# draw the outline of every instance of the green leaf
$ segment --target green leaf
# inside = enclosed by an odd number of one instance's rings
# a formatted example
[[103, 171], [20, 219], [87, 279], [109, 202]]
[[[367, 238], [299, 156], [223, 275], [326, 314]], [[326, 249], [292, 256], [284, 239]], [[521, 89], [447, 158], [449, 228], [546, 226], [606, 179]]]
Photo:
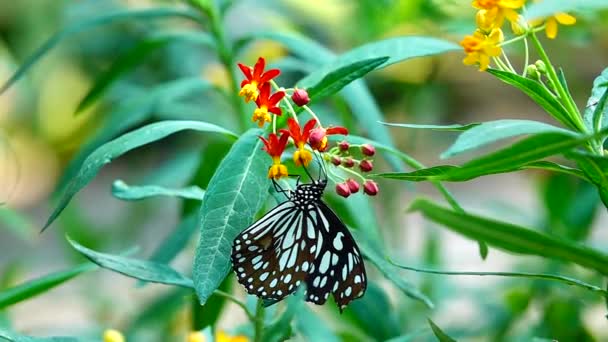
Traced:
[[591, 182], [597, 187], [600, 197], [606, 208], [608, 208], [608, 158], [575, 151], [566, 155], [569, 159], [575, 160], [577, 164], [582, 170]]
[[304, 307], [304, 289], [302, 286], [295, 294], [287, 298], [287, 306], [285, 310], [278, 318], [275, 322], [265, 327], [262, 340], [270, 342], [279, 342], [288, 340], [292, 335], [291, 323], [294, 317], [301, 312]]
[[340, 342], [340, 340], [330, 329], [326, 324], [326, 321], [321, 318], [315, 313], [305, 306], [299, 312], [295, 317], [296, 327], [298, 331], [306, 341]]
[[451, 42], [430, 37], [402, 36], [382, 40], [365, 44], [348, 51], [340, 55], [326, 63], [318, 70], [306, 78], [308, 84], [314, 84], [330, 71], [341, 68], [359, 61], [386, 56], [391, 56], [381, 67], [384, 67], [413, 58], [440, 54], [451, 51], [460, 50], [459, 46]]
[[76, 342], [83, 341], [75, 337], [35, 337], [27, 336], [8, 331], [0, 328], [0, 337], [7, 341], [14, 342]]
[[397, 271], [397, 268], [386, 260], [379, 251], [366, 240], [359, 231], [351, 230], [351, 233], [364, 256], [390, 281], [407, 296], [420, 301], [424, 303], [427, 307], [432, 308], [434, 306], [431, 300], [412, 284], [407, 281], [400, 276]]
[[493, 69], [488, 69], [487, 71], [504, 82], [518, 88], [544, 109], [558, 121], [570, 128], [577, 130], [577, 126], [571, 119], [567, 111], [557, 99], [541, 84], [537, 81], [520, 76], [510, 72]]
[[318, 100], [327, 97], [336, 93], [347, 85], [379, 67], [381, 65], [389, 59], [389, 57], [378, 57], [380, 58], [375, 58], [358, 61], [353, 63], [329, 72], [317, 83], [313, 85], [309, 80], [313, 73], [300, 81], [299, 87], [306, 88], [309, 95], [312, 100]]
[[572, 12], [581, 11], [596, 10], [604, 8], [608, 8], [608, 3], [604, 0], [570, 0], [566, 1], [562, 0], [543, 0], [542, 2], [532, 3], [528, 6], [525, 15], [526, 20], [530, 20], [554, 15], [555, 13], [562, 12]]
[[35, 64], [60, 42], [71, 36], [96, 27], [113, 23], [124, 20], [141, 19], [148, 19], [172, 17], [182, 17], [199, 23], [202, 19], [195, 11], [184, 8], [151, 8], [153, 9], [135, 10], [124, 10], [115, 12], [81, 21], [70, 25], [53, 35], [46, 41], [31, 55], [26, 59], [12, 76], [0, 88], [0, 95], [4, 92], [18, 80]]
[[164, 83], [145, 91], [140, 94], [119, 103], [116, 109], [110, 112], [109, 117], [104, 124], [102, 129], [90, 140], [82, 147], [68, 165], [56, 187], [57, 191], [64, 191], [69, 182], [75, 177], [81, 168], [86, 158], [97, 148], [131, 128], [142, 124], [149, 120], [154, 112], [166, 102], [170, 102], [177, 98], [196, 92], [202, 92], [212, 87], [210, 83], [198, 77], [192, 77]]
[[52, 273], [7, 289], [0, 291], [0, 309], [28, 299], [45, 292], [83, 273], [96, 269], [96, 265], [90, 263], [86, 263], [75, 267], [68, 270]]
[[514, 120], [506, 119], [481, 123], [459, 135], [455, 142], [446, 151], [441, 154], [442, 159], [448, 158], [464, 152], [470, 151], [500, 140], [526, 134], [531, 134], [555, 132], [575, 136], [576, 133], [554, 126], [545, 123], [529, 120]]
[[200, 212], [200, 221], [199, 225], [201, 234], [195, 257], [193, 272], [196, 290], [200, 303], [204, 304], [213, 291], [218, 287], [230, 270], [230, 256], [233, 240], [238, 234], [252, 223], [255, 215], [262, 207], [268, 195], [269, 183], [267, 176], [269, 161], [268, 157], [261, 148], [262, 144], [258, 136], [262, 134], [261, 130], [248, 130], [237, 142], [235, 142], [227, 155], [222, 161], [209, 183]]
[[234, 138], [235, 134], [221, 127], [209, 123], [194, 121], [162, 121], [145, 126], [121, 136], [101, 146], [89, 155], [83, 163], [79, 171], [67, 186], [59, 201], [58, 205], [47, 221], [43, 230], [49, 227], [70, 201], [72, 197], [92, 180], [103, 166], [109, 163], [114, 159], [138, 147], [154, 142], [174, 133], [185, 130], [193, 130], [201, 132], [210, 132], [223, 134]]
[[350, 303], [348, 308], [353, 314], [357, 322], [357, 326], [361, 327], [364, 331], [376, 341], [382, 341], [400, 335], [400, 325], [394, 313], [395, 309], [391, 305], [390, 301], [386, 293], [380, 286], [373, 282], [368, 282], [366, 292], [364, 296]]
[[123, 180], [115, 180], [112, 185], [112, 195], [120, 199], [130, 201], [135, 201], [145, 199], [152, 197], [162, 196], [177, 197], [186, 199], [203, 200], [205, 192], [197, 186], [193, 186], [177, 189], [171, 189], [155, 185], [131, 186], [127, 185]]
[[606, 105], [608, 94], [608, 67], [602, 71], [602, 73], [594, 80], [591, 93], [586, 106], [583, 117], [586, 126], [591, 132], [596, 132], [608, 125], [608, 107]]
[[80, 245], [66, 236], [69, 243], [79, 252], [94, 263], [102, 267], [122, 274], [133, 278], [150, 282], [170, 285], [174, 285], [189, 288], [193, 288], [192, 280], [181, 274], [168, 265], [150, 261], [142, 260], [115, 255], [97, 252]]
[[474, 123], [463, 125], [458, 124], [446, 125], [438, 125], [416, 124], [390, 123], [384, 122], [380, 122], [381, 124], [394, 127], [406, 128], [415, 129], [425, 129], [437, 131], [466, 131], [476, 126], [480, 125], [480, 123]]
[[556, 154], [563, 153], [596, 137], [598, 135], [593, 135], [580, 138], [576, 138], [569, 134], [557, 133], [541, 133], [525, 139], [499, 151], [474, 159], [460, 166], [454, 166], [446, 165], [428, 168], [408, 173], [385, 173], [376, 175], [385, 178], [418, 181], [428, 180], [435, 181], [463, 181], [489, 174], [508, 172], [518, 170], [527, 164]]
[[430, 319], [427, 319], [430, 326], [436, 338], [441, 342], [456, 342], [456, 340], [452, 338], [445, 333], [429, 318]]
[[417, 199], [411, 204], [410, 211], [417, 211], [427, 218], [456, 232], [473, 239], [484, 241], [488, 244], [510, 252], [528, 255], [534, 255], [567, 262], [571, 262], [587, 268], [593, 269], [604, 275], [608, 274], [608, 255], [572, 241], [541, 233], [528, 228], [475, 215], [453, 211], [445, 208], [425, 199]]
[[399, 268], [416, 272], [441, 275], [472, 276], [489, 276], [512, 277], [517, 277], [539, 279], [558, 281], [568, 285], [577, 286], [600, 294], [604, 296], [608, 296], [608, 291], [600, 287], [586, 283], [577, 279], [569, 277], [558, 275], [543, 273], [515, 272], [483, 272], [461, 271], [457, 272], [453, 271], [449, 271], [435, 270], [416, 268], [398, 264], [391, 260], [389, 262]]

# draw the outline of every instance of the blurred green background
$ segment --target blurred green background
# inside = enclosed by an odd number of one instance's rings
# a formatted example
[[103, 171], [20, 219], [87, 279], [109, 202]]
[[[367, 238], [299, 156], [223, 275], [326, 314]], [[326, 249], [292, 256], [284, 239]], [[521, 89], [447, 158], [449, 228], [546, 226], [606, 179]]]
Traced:
[[[76, 107], [101, 73], [144, 38], [157, 32], [192, 28], [188, 22], [178, 19], [124, 21], [92, 29], [63, 41], [0, 99], [0, 288], [66, 267], [80, 260], [63, 239], [65, 233], [98, 250], [121, 250], [137, 244], [145, 256], [178, 224], [181, 202], [167, 197], [139, 202], [123, 202], [111, 196], [112, 181], [120, 178], [130, 184], [188, 185], [205, 152], [222, 153], [226, 144], [190, 133], [174, 136], [126, 155], [102, 170], [98, 177], [71, 203], [55, 225], [42, 235], [38, 233], [53, 207], [54, 192], [68, 163], [97, 136], [100, 127], [117, 120], [131, 129], [160, 119], [191, 119], [208, 121], [239, 131], [234, 116], [224, 114], [229, 106], [221, 96], [207, 90], [150, 102], [155, 86], [186, 77], [205, 78], [220, 86], [228, 83], [223, 68], [205, 48], [184, 42], [171, 42], [146, 57], [143, 63], [116, 82], [97, 103], [75, 116]], [[414, 332], [428, 316], [455, 335], [466, 336], [473, 340], [525, 339], [534, 336], [561, 337], [563, 341], [608, 340], [605, 303], [580, 289], [523, 279], [434, 276], [404, 273], [405, 278], [421, 286], [438, 306], [432, 311], [389, 289], [397, 324], [405, 331]], [[230, 38], [259, 30], [294, 31], [314, 39], [338, 53], [371, 41], [399, 35], [427, 35], [458, 42], [476, 27], [470, 1], [431, 0], [287, 1], [235, 1], [224, 22]], [[441, 124], [466, 123], [504, 118], [524, 118], [555, 123], [524, 95], [488, 75], [462, 65], [463, 54], [456, 52], [436, 57], [417, 59], [386, 68], [365, 78], [388, 122]], [[599, 250], [608, 251], [608, 218], [592, 186], [561, 176], [528, 171], [485, 177], [471, 182], [447, 184], [460, 202], [469, 210], [514, 223], [520, 223], [585, 242]], [[45, 294], [9, 308], [2, 317], [20, 332], [42, 335], [101, 331], [108, 327], [126, 328], [150, 303], [174, 290], [159, 286], [135, 287], [133, 280], [105, 271], [87, 274]], [[549, 270], [599, 282], [595, 275], [573, 266], [559, 266], [538, 258], [514, 256], [492, 249], [486, 261], [480, 260], [476, 243], [405, 213], [408, 203], [419, 194], [440, 198], [428, 184], [397, 188], [384, 181], [381, 196], [374, 202], [381, 218], [382, 232], [394, 258], [410, 264], [452, 270], [501, 271], [516, 270]], [[181, 2], [165, 0], [4, 0], [0, 2], [0, 82], [7, 80], [20, 64], [54, 33], [72, 23], [121, 9], [185, 5]], [[575, 102], [584, 107], [594, 78], [608, 65], [608, 13], [577, 13], [577, 25], [561, 29], [558, 39], [545, 43], [554, 63], [564, 68]], [[455, 133], [411, 130], [391, 130], [399, 148], [428, 165], [439, 164], [439, 154], [455, 139]], [[288, 86], [302, 75], [289, 71], [289, 53], [277, 43], [260, 42], [248, 47], [238, 60], [250, 64], [261, 55], [285, 70], [278, 83]], [[157, 327], [178, 334], [188, 329], [187, 306]], [[228, 330], [246, 319], [230, 304], [218, 325]], [[177, 269], [190, 271], [194, 244], [173, 263]], [[356, 122], [332, 113], [327, 106], [327, 116], [357, 132]], [[144, 121], [128, 123], [133, 111], [147, 111]], [[514, 63], [523, 64], [517, 48], [508, 51]], [[379, 279], [380, 288], [390, 288]]]

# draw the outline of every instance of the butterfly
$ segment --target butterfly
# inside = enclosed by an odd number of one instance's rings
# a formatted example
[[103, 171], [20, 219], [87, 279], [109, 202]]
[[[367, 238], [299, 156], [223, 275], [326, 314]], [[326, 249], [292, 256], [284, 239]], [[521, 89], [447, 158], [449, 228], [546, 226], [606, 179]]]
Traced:
[[298, 184], [295, 190], [284, 190], [273, 180], [274, 188], [286, 196], [287, 200], [278, 205], [253, 224], [239, 234], [234, 241], [231, 254], [232, 265], [238, 280], [245, 288], [247, 292], [261, 298], [268, 304], [276, 303], [297, 290], [301, 285], [305, 284], [304, 300], [320, 305], [324, 304], [331, 293], [341, 312], [353, 300], [364, 295], [367, 285], [366, 274], [361, 254], [352, 236], [340, 218], [325, 204], [321, 198], [327, 185], [326, 175], [324, 179], [314, 180], [310, 183]]

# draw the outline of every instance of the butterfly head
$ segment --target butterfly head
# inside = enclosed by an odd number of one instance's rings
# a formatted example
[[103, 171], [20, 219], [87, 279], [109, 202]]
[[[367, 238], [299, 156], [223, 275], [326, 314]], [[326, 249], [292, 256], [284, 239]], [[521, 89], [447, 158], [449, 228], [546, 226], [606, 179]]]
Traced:
[[324, 190], [327, 184], [327, 180], [322, 179], [320, 180], [316, 180], [311, 183], [307, 183], [298, 185], [292, 196], [292, 200], [298, 203], [307, 203], [313, 201], [317, 201], [321, 199]]

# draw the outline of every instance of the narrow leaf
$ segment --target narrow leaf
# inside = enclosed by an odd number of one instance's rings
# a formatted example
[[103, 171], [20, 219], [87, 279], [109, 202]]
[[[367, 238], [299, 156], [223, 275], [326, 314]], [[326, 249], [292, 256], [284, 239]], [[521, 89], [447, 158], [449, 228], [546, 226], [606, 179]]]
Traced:
[[566, 126], [576, 130], [577, 128], [576, 124], [572, 122], [567, 111], [557, 99], [542, 85], [537, 81], [520, 76], [510, 72], [493, 69], [488, 69], [487, 71], [504, 82], [513, 86], [519, 89], [527, 95], [550, 114], [557, 120]]
[[428, 319], [428, 322], [433, 332], [437, 339], [441, 342], [456, 342], [456, 340], [452, 338], [445, 333], [430, 319]]
[[488, 244], [510, 252], [528, 255], [534, 255], [574, 263], [587, 268], [593, 269], [604, 275], [608, 274], [608, 256], [600, 252], [580, 244], [554, 236], [538, 232], [528, 228], [475, 215], [452, 211], [425, 199], [417, 199], [411, 204], [410, 211], [420, 212], [423, 216], [456, 232], [473, 239], [484, 241]]
[[554, 126], [540, 122], [528, 120], [507, 120], [499, 120], [481, 123], [459, 135], [454, 144], [441, 154], [442, 159], [448, 158], [464, 152], [470, 151], [506, 138], [516, 137], [520, 135], [556, 132], [565, 134], [576, 135], [576, 133]]
[[608, 123], [608, 107], [606, 103], [608, 95], [608, 67], [602, 71], [602, 72], [594, 81], [590, 96], [587, 102], [583, 117], [585, 124], [590, 131], [595, 132], [605, 127]]
[[311, 99], [318, 100], [327, 97], [336, 93], [355, 80], [360, 78], [378, 67], [388, 60], [390, 57], [379, 57], [355, 62], [355, 63], [331, 71], [316, 84], [314, 85], [310, 84], [309, 78], [307, 77], [300, 81], [300, 87], [304, 88], [308, 88], [308, 93]]
[[26, 59], [12, 76], [0, 88], [0, 95], [4, 92], [18, 80], [35, 64], [60, 42], [75, 34], [100, 26], [124, 20], [139, 19], [147, 19], [173, 17], [182, 17], [198, 22], [202, 19], [195, 11], [183, 8], [151, 8], [153, 9], [135, 10], [123, 10], [92, 18], [72, 24], [55, 34], [46, 41], [31, 55]]
[[192, 280], [181, 274], [168, 265], [150, 261], [129, 258], [117, 255], [108, 254], [97, 252], [80, 245], [66, 236], [69, 243], [79, 252], [94, 263], [102, 267], [122, 274], [130, 277], [149, 282], [180, 286], [182, 287], [193, 288]]
[[446, 125], [439, 125], [417, 124], [390, 123], [384, 122], [380, 122], [381, 124], [394, 127], [406, 128], [417, 129], [425, 129], [437, 131], [466, 131], [476, 126], [480, 125], [480, 123], [474, 123], [463, 125], [458, 124]]
[[0, 291], [0, 310], [11, 305], [28, 299], [45, 292], [83, 273], [96, 269], [96, 265], [90, 263], [86, 263], [68, 270], [52, 273], [7, 289]]
[[67, 205], [75, 194], [88, 184], [97, 174], [102, 167], [110, 162], [114, 159], [138, 147], [154, 142], [174, 133], [185, 130], [192, 130], [204, 132], [220, 133], [234, 138], [235, 134], [221, 127], [209, 123], [194, 121], [163, 121], [148, 125], [123, 135], [103, 145], [90, 154], [83, 163], [80, 169], [73, 179], [70, 181], [60, 199], [56, 208], [47, 221], [43, 229], [47, 229]]
[[160, 196], [178, 197], [186, 199], [203, 200], [205, 191], [196, 186], [192, 186], [179, 189], [171, 189], [155, 185], [131, 186], [127, 185], [123, 180], [115, 180], [112, 186], [112, 195], [120, 199], [130, 201], [134, 201]]
[[267, 176], [269, 161], [268, 157], [262, 149], [262, 144], [258, 136], [263, 132], [259, 130], [250, 130], [240, 137], [222, 161], [209, 183], [201, 209], [199, 226], [201, 234], [195, 257], [193, 272], [196, 290], [201, 304], [205, 303], [214, 290], [219, 286], [230, 270], [230, 256], [233, 240], [240, 232], [252, 223], [255, 215], [262, 207], [268, 195], [269, 183]]
[[576, 161], [577, 165], [581, 168], [589, 180], [597, 187], [600, 197], [606, 208], [608, 208], [608, 157], [593, 155], [575, 151], [566, 155], [567, 157]]

